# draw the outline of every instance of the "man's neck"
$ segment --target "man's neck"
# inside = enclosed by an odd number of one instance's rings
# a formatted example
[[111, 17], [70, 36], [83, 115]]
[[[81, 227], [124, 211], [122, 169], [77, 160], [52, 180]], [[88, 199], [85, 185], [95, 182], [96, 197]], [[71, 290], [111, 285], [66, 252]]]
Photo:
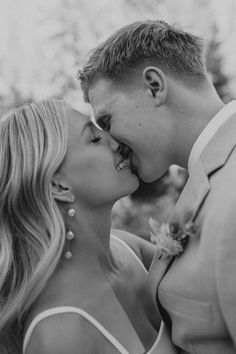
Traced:
[[195, 142], [202, 132], [207, 125], [216, 114], [218, 112], [223, 108], [224, 104], [214, 92], [209, 91], [204, 95], [191, 95], [190, 99], [183, 103], [183, 111], [179, 113], [179, 117], [176, 117], [176, 128], [177, 144], [176, 151], [178, 151], [178, 155], [175, 158], [179, 161], [175, 162], [182, 167], [187, 168], [188, 161], [191, 150]]

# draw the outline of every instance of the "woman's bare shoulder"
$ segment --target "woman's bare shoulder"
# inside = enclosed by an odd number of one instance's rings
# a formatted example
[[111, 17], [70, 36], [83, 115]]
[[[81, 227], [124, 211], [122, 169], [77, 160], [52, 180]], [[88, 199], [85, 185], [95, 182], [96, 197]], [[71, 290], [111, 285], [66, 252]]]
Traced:
[[61, 314], [57, 314], [48, 317], [40, 321], [35, 328], [33, 332], [26, 350], [26, 354], [76, 354], [81, 353], [85, 354], [98, 353], [96, 347], [97, 349], [98, 343], [101, 350], [102, 350], [104, 344], [104, 354], [105, 352], [106, 340], [98, 330], [97, 328], [79, 314], [75, 313], [63, 313]]
[[114, 229], [114, 227], [111, 231], [111, 234], [119, 238], [123, 241], [127, 243], [127, 244], [137, 255], [143, 263], [147, 270], [149, 269], [150, 265], [155, 254], [155, 250], [156, 250], [155, 246], [152, 244], [147, 240], [141, 237], [127, 231], [119, 229]]
[[135, 235], [135, 234], [125, 230], [113, 228], [111, 230], [111, 235], [113, 235], [125, 242], [133, 249], [138, 251], [136, 252], [139, 252], [139, 246], [142, 241], [146, 242], [148, 242], [140, 237], [141, 236]]

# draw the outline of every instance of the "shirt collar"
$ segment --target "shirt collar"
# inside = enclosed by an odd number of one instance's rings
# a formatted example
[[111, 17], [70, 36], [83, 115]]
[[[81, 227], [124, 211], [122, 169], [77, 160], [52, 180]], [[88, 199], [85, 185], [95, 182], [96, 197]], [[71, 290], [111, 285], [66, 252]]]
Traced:
[[190, 174], [192, 171], [202, 152], [208, 143], [219, 128], [226, 122], [228, 118], [230, 118], [232, 114], [236, 112], [236, 100], [234, 100], [229, 103], [222, 108], [211, 120], [203, 130], [202, 132], [195, 142], [190, 153], [189, 159], [188, 162], [188, 170]]

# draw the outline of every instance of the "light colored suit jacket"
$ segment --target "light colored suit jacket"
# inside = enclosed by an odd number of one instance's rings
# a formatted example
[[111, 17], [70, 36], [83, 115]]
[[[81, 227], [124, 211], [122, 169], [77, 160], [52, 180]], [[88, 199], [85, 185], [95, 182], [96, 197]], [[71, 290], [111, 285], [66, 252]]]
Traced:
[[183, 253], [171, 261], [162, 261], [155, 257], [150, 269], [148, 282], [154, 299], [162, 315], [166, 320], [166, 315], [170, 318], [172, 342], [179, 348], [179, 353], [208, 354], [227, 354], [236, 353], [236, 113], [223, 124], [204, 149], [185, 186], [176, 205], [175, 214], [180, 220], [190, 210], [199, 230], [194, 236], [190, 238]]

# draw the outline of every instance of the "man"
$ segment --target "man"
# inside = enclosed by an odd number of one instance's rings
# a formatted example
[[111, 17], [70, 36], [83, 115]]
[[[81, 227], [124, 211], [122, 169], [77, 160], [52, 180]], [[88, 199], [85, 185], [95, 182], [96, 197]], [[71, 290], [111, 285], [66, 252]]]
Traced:
[[152, 264], [149, 275], [149, 284], [154, 299], [179, 353], [228, 354], [236, 352], [236, 216], [236, 102], [232, 102], [225, 106], [219, 98], [207, 74], [204, 61], [202, 43], [200, 39], [160, 21], [148, 21], [135, 23], [120, 29], [104, 42], [94, 49], [79, 76], [86, 101], [91, 103], [97, 123], [104, 129], [110, 132], [111, 136], [132, 150], [131, 161], [133, 167], [145, 182], [151, 182], [161, 177], [173, 163], [189, 169], [189, 178], [178, 201], [173, 220], [185, 220], [187, 214], [196, 231], [189, 239], [181, 256], [164, 259], [157, 254]]

